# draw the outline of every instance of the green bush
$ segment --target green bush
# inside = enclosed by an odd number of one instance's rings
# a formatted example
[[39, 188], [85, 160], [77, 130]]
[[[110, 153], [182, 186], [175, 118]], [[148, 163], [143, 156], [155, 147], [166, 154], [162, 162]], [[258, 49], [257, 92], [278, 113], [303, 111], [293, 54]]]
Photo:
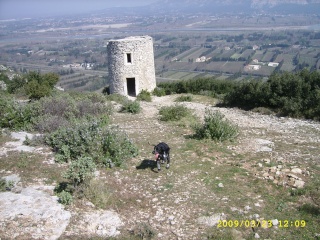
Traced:
[[48, 145], [52, 147], [57, 154], [55, 159], [59, 162], [67, 162], [75, 159], [86, 154], [90, 154], [95, 159], [103, 158], [101, 149], [102, 131], [100, 124], [97, 120], [90, 122], [77, 122], [69, 126], [64, 128], [60, 128], [56, 131], [47, 135], [45, 140]]
[[175, 93], [181, 94], [179, 93], [187, 93], [198, 94], [203, 91], [208, 91], [212, 92], [216, 94], [225, 94], [229, 92], [235, 87], [236, 83], [236, 82], [233, 81], [219, 80], [213, 77], [211, 78], [202, 78], [187, 80], [176, 81], [170, 82], [165, 82], [158, 84], [158, 87], [165, 90], [164, 91], [168, 94]]
[[71, 193], [64, 190], [62, 192], [58, 193], [59, 202], [64, 205], [70, 205], [73, 201], [73, 197]]
[[152, 93], [154, 95], [159, 97], [167, 95], [166, 94], [166, 93], [165, 89], [157, 87], [157, 88], [154, 89]]
[[107, 164], [111, 161], [115, 166], [122, 166], [125, 162], [126, 160], [136, 156], [138, 155], [138, 150], [136, 146], [132, 143], [126, 135], [125, 133], [117, 131], [116, 130], [109, 130], [103, 135], [102, 144], [102, 148], [105, 158], [104, 164], [106, 165]]
[[308, 70], [304, 70], [296, 73], [283, 72], [285, 73], [277, 73], [270, 76], [268, 81], [264, 82], [255, 80], [242, 82], [235, 86], [225, 97], [223, 101], [224, 106], [238, 107], [249, 110], [261, 107], [269, 108], [281, 115], [293, 117], [306, 118], [317, 120], [320, 120], [320, 73], [316, 71], [310, 73]]
[[132, 235], [139, 238], [140, 239], [153, 239], [157, 234], [157, 233], [152, 227], [149, 223], [138, 223], [131, 232]]
[[0, 97], [0, 127], [3, 128], [9, 128], [17, 130], [30, 130], [32, 127], [33, 120], [35, 116], [39, 115], [39, 113], [37, 107], [32, 103], [33, 104], [24, 103], [20, 103], [14, 100], [12, 96], [2, 95]]
[[137, 155], [137, 149], [124, 133], [115, 129], [110, 129], [106, 127], [105, 123], [93, 118], [91, 122], [79, 122], [64, 128], [60, 128], [56, 131], [46, 136], [46, 143], [53, 148], [56, 153], [56, 160], [60, 162], [66, 162], [73, 161], [81, 156], [91, 156], [96, 163], [99, 164], [109, 165], [110, 161], [117, 166], [123, 165], [126, 160]]
[[109, 116], [113, 113], [113, 109], [112, 105], [107, 103], [101, 94], [87, 94], [82, 93], [82, 96], [71, 95], [67, 93], [56, 93], [54, 96], [44, 97], [39, 100], [28, 102], [19, 102], [14, 99], [14, 96], [7, 94], [0, 94], [0, 127], [5, 128], [9, 128], [19, 130], [34, 130], [45, 133], [54, 131], [61, 127], [65, 127], [73, 123], [75, 120], [82, 119], [86, 120], [96, 116], [103, 118], [107, 121]]
[[14, 93], [18, 92], [18, 90], [24, 87], [27, 82], [27, 79], [23, 78], [25, 77], [20, 76], [16, 76], [8, 83], [7, 84], [7, 91], [10, 93]]
[[160, 118], [161, 121], [178, 121], [185, 117], [189, 114], [189, 110], [185, 106], [179, 105], [177, 105], [177, 104], [173, 106], [163, 107], [159, 110]]
[[237, 136], [239, 131], [238, 127], [226, 119], [224, 119], [224, 115], [218, 111], [214, 112], [208, 109], [206, 109], [204, 120], [204, 122], [202, 125], [198, 125], [194, 126], [195, 133], [195, 137], [199, 139], [211, 139], [216, 141], [220, 141], [220, 142], [228, 140], [232, 140]]
[[1, 178], [0, 179], [0, 192], [9, 191], [15, 186], [15, 185], [14, 181], [6, 181], [5, 179]]
[[93, 177], [96, 166], [92, 158], [90, 157], [81, 156], [76, 160], [71, 162], [68, 169], [63, 175], [63, 176], [71, 182], [75, 188], [80, 184], [87, 180], [91, 179]]
[[2, 192], [6, 191], [6, 180], [2, 178], [0, 178], [0, 192]]
[[182, 95], [178, 97], [175, 99], [175, 102], [191, 102], [192, 100], [192, 96], [190, 95]]
[[139, 101], [135, 101], [127, 100], [123, 105], [121, 111], [121, 112], [128, 113], [137, 114], [141, 111], [141, 107]]
[[26, 92], [30, 99], [39, 99], [45, 96], [49, 96], [51, 93], [55, 85], [59, 80], [59, 75], [52, 73], [41, 74], [38, 72], [29, 72], [25, 77], [27, 80], [25, 85], [24, 85]]
[[111, 95], [107, 95], [106, 98], [107, 100], [116, 102], [120, 104], [123, 104], [128, 101], [128, 98], [126, 96], [118, 94], [109, 94]]
[[151, 93], [145, 90], [142, 90], [138, 95], [136, 99], [136, 100], [141, 101], [151, 102], [152, 101], [151, 94]]
[[77, 119], [89, 119], [95, 117], [102, 117], [106, 119], [112, 114], [113, 108], [111, 104], [108, 104], [102, 94], [82, 93], [81, 95], [73, 93], [72, 94], [64, 93], [60, 93], [50, 97], [46, 97], [39, 100], [40, 110], [41, 108], [41, 113], [35, 121], [35, 129], [41, 132], [51, 132], [56, 130], [60, 127], [64, 127], [68, 126], [73, 123]]

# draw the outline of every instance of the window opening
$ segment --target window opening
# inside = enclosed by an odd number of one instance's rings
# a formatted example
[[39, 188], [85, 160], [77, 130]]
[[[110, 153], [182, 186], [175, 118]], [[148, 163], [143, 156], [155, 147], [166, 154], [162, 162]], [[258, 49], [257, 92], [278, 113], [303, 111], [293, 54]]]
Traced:
[[126, 56], [127, 54], [127, 63], [132, 63], [132, 58], [131, 53], [127, 53]]

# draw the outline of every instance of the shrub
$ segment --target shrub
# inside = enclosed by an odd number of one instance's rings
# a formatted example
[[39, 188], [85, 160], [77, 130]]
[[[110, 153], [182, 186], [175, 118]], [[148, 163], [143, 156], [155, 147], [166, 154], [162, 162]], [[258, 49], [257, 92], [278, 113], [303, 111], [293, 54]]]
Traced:
[[128, 159], [137, 155], [138, 151], [137, 149], [124, 133], [115, 129], [110, 129], [106, 128], [105, 124], [97, 119], [94, 119], [90, 122], [79, 122], [65, 128], [61, 128], [54, 132], [46, 136], [46, 143], [53, 148], [56, 153], [56, 160], [62, 162], [72, 161], [81, 156], [86, 156], [90, 155], [97, 164], [109, 165], [110, 161], [117, 166], [121, 165]]
[[42, 132], [42, 133], [54, 131], [61, 127], [64, 127], [69, 125], [77, 119], [82, 118], [91, 118], [95, 116], [101, 116], [106, 120], [108, 120], [108, 116], [112, 115], [113, 109], [111, 104], [106, 104], [103, 98], [97, 94], [84, 94], [80, 97], [73, 97], [66, 93], [60, 93], [49, 97], [44, 97], [39, 100], [26, 103], [27, 102], [19, 102], [14, 100], [13, 96], [4, 94], [0, 96], [0, 127], [21, 130], [36, 130]]
[[67, 93], [60, 93], [50, 97], [45, 97], [36, 102], [38, 105], [38, 109], [39, 114], [33, 120], [34, 129], [40, 132], [45, 133], [53, 132], [62, 127], [66, 127], [71, 125], [75, 121], [81, 119], [87, 120], [96, 116], [102, 116], [107, 122], [109, 117], [112, 113], [113, 109], [111, 104], [106, 104], [104, 97], [100, 94], [83, 93], [80, 95], [72, 93], [71, 95]]
[[69, 205], [73, 202], [73, 198], [71, 193], [64, 190], [62, 192], [58, 193], [59, 201], [61, 204], [65, 205]]
[[116, 102], [120, 104], [123, 104], [128, 101], [128, 98], [126, 96], [118, 94], [111, 94], [107, 96], [106, 97], [107, 100]]
[[53, 89], [55, 84], [59, 81], [59, 75], [58, 75], [54, 73], [49, 73], [41, 75], [39, 72], [30, 72], [26, 75], [27, 81], [25, 85], [24, 85], [26, 92], [30, 99], [39, 99], [45, 96], [49, 96]]
[[197, 94], [201, 92], [202, 91], [211, 91], [217, 94], [225, 94], [229, 92], [233, 89], [236, 84], [234, 81], [231, 81], [219, 80], [213, 77], [211, 78], [202, 78], [187, 80], [175, 81], [169, 82], [165, 82], [158, 84], [158, 87], [164, 89], [166, 93], [190, 93]]
[[163, 107], [159, 110], [160, 118], [161, 121], [178, 121], [185, 117], [189, 114], [189, 111], [187, 107], [180, 105], [175, 105], [173, 106]]
[[16, 93], [18, 90], [19, 89], [23, 88], [27, 82], [28, 81], [24, 78], [20, 76], [15, 76], [12, 80], [7, 83], [7, 91], [10, 93]]
[[69, 125], [69, 121], [66, 119], [60, 116], [55, 116], [47, 114], [46, 114], [42, 116], [39, 116], [36, 120], [34, 124], [34, 129], [39, 132], [42, 133], [48, 133], [53, 132], [57, 130], [62, 127], [66, 127]]
[[192, 96], [190, 95], [182, 95], [178, 97], [175, 99], [175, 102], [191, 102], [192, 100]]
[[250, 110], [254, 108], [263, 107], [269, 108], [275, 110], [281, 115], [295, 117], [302, 117], [316, 120], [320, 120], [320, 73], [316, 71], [310, 73], [308, 70], [304, 70], [296, 73], [291, 73], [287, 72], [274, 74], [269, 77], [268, 81], [264, 82], [255, 80], [242, 82], [234, 87], [225, 97], [223, 103], [228, 106], [238, 107]]
[[92, 178], [95, 170], [96, 166], [92, 158], [91, 157], [87, 157], [81, 156], [76, 160], [71, 162], [71, 163], [68, 169], [63, 175], [66, 179], [70, 180], [75, 188], [80, 184], [87, 180]]
[[113, 130], [109, 130], [104, 134], [102, 142], [102, 148], [105, 158], [104, 164], [106, 164], [110, 163], [110, 159], [115, 166], [119, 166], [123, 165], [126, 160], [136, 156], [138, 155], [138, 150], [125, 134], [125, 133]]
[[151, 93], [145, 90], [142, 90], [138, 95], [136, 99], [136, 100], [141, 101], [151, 102], [152, 101], [151, 94]]
[[4, 178], [0, 178], [0, 192], [9, 191], [15, 186], [15, 182], [13, 181], [8, 181], [5, 179]]
[[135, 227], [131, 232], [131, 234], [137, 237], [139, 237], [139, 239], [151, 239], [156, 236], [157, 232], [149, 225], [151, 224], [145, 223], [138, 223]]
[[141, 107], [139, 101], [135, 101], [127, 100], [123, 105], [121, 111], [121, 112], [137, 114], [138, 113], [141, 111]]
[[101, 158], [102, 156], [101, 146], [102, 130], [99, 122], [96, 120], [91, 122], [77, 122], [69, 126], [64, 128], [60, 128], [56, 131], [46, 136], [46, 143], [53, 148], [53, 150], [57, 153], [56, 160], [60, 162], [67, 162], [75, 159], [86, 154], [90, 154], [95, 159]]
[[235, 138], [238, 134], [239, 131], [237, 126], [233, 124], [229, 121], [225, 119], [224, 120], [224, 115], [218, 111], [214, 112], [209, 110], [210, 109], [206, 109], [206, 111], [204, 119], [204, 124], [199, 126], [199, 125], [194, 126], [195, 133], [195, 137], [201, 139], [210, 139], [218, 141], [222, 141], [231, 140]]
[[2, 178], [0, 178], [0, 192], [2, 192], [6, 191], [6, 180]]
[[154, 89], [152, 94], [159, 97], [167, 95], [166, 94], [166, 93], [165, 89], [157, 87], [157, 88]]
[[9, 128], [19, 130], [23, 129], [27, 130], [31, 128], [32, 128], [32, 124], [34, 116], [37, 116], [38, 114], [37, 108], [33, 107], [35, 106], [34, 104], [20, 103], [14, 100], [12, 97], [8, 96], [2, 96], [1, 94], [0, 99], [0, 127], [5, 128]]

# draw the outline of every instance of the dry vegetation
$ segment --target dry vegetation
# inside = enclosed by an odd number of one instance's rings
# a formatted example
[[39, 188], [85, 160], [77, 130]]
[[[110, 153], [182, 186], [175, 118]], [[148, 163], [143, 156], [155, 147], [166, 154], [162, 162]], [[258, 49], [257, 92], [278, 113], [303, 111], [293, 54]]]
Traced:
[[[233, 109], [213, 107], [215, 103], [212, 98], [194, 95], [191, 102], [179, 103], [191, 110], [193, 114], [175, 122], [160, 122], [159, 111], [162, 107], [176, 105], [175, 101], [179, 95], [171, 95], [163, 97], [153, 97], [152, 102], [141, 102], [141, 113], [135, 114], [117, 112], [112, 117], [112, 124], [125, 131], [139, 149], [139, 155], [120, 168], [100, 169], [98, 176], [84, 187], [83, 195], [79, 195], [68, 209], [74, 213], [71, 222], [60, 239], [78, 239], [86, 236], [86, 229], [79, 230], [76, 212], [91, 211], [97, 208], [116, 210], [124, 224], [120, 229], [121, 234], [115, 239], [252, 239], [258, 235], [263, 239], [312, 239], [320, 234], [319, 202], [315, 201], [320, 195], [316, 185], [319, 180], [320, 166], [319, 157], [320, 127], [319, 123], [277, 117]], [[6, 157], [1, 155], [1, 176], [10, 172], [21, 175], [23, 185], [28, 186], [40, 182], [45, 185], [64, 181], [57, 173], [66, 168], [65, 164], [52, 164], [50, 151], [45, 149], [46, 155], [37, 153], [23, 154], [11, 153]], [[220, 111], [228, 119], [239, 126], [240, 134], [236, 140], [231, 142], [216, 142], [209, 140], [197, 140], [191, 137], [193, 133], [191, 124], [202, 121], [207, 107]], [[169, 170], [164, 169], [159, 173], [153, 170], [154, 165], [151, 146], [147, 142], [155, 143], [166, 141], [171, 147], [172, 164]], [[274, 226], [270, 228], [257, 227], [217, 227], [217, 220], [278, 220], [284, 226], [284, 221], [289, 220], [289, 227]], [[294, 188], [294, 180], [288, 175], [294, 175], [306, 183], [302, 188]], [[307, 224], [303, 228], [294, 226], [296, 219], [300, 224], [303, 219]], [[7, 139], [1, 138], [2, 147]], [[292, 173], [293, 169], [301, 169], [296, 173]], [[91, 235], [95, 239], [104, 239], [97, 236]], [[116, 108], [120, 106], [114, 102]], [[95, 204], [88, 204], [88, 200]]]

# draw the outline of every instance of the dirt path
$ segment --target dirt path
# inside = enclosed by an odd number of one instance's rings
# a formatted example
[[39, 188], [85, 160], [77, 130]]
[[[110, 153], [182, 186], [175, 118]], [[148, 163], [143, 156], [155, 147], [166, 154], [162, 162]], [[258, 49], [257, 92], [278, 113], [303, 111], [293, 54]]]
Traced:
[[[293, 166], [302, 170], [297, 181], [306, 180], [308, 168], [305, 162], [301, 162], [307, 154], [303, 154], [301, 148], [306, 152], [306, 145], [311, 149], [320, 143], [320, 123], [284, 118], [279, 118], [236, 109], [218, 108], [207, 103], [195, 102], [181, 103], [193, 111], [196, 116], [203, 120], [206, 107], [217, 110], [224, 114], [226, 118], [238, 125], [241, 130], [238, 142], [224, 145], [211, 142], [204, 142], [198, 143], [188, 140], [185, 136], [191, 131], [186, 128], [169, 123], [160, 122], [158, 112], [161, 107], [175, 104], [174, 100], [177, 96], [172, 95], [163, 97], [154, 97], [152, 102], [141, 102], [142, 112], [137, 115], [126, 115], [118, 113], [114, 116], [114, 120], [120, 128], [126, 131], [129, 135], [140, 147], [140, 156], [132, 161], [127, 170], [116, 171], [112, 174], [120, 188], [120, 195], [127, 206], [119, 210], [121, 216], [125, 216], [125, 225], [128, 231], [143, 231], [141, 226], [147, 226], [156, 233], [158, 239], [197, 239], [201, 236], [208, 234], [208, 229], [217, 223], [218, 219], [224, 219], [231, 215], [232, 209], [236, 209], [236, 212], [249, 212], [245, 209], [257, 209], [250, 214], [257, 214], [263, 211], [252, 203], [252, 198], [257, 203], [262, 200], [247, 183], [240, 187], [242, 192], [246, 192], [246, 200], [236, 200], [244, 197], [239, 193], [234, 193], [235, 182], [239, 183], [249, 181], [243, 175], [265, 180], [274, 180], [275, 184], [282, 180], [281, 184], [293, 184], [279, 170], [280, 179], [276, 178], [276, 171], [270, 174], [270, 162], [274, 161], [276, 165], [283, 165], [283, 169], [290, 172]], [[172, 154], [173, 164], [171, 169], [156, 173], [147, 168], [140, 170], [135, 169], [142, 161], [152, 159], [152, 147], [148, 146], [147, 141], [154, 143], [165, 141], [172, 147]], [[241, 169], [230, 169], [241, 173], [232, 174], [223, 171], [225, 165], [236, 164], [241, 162]], [[258, 161], [254, 163], [247, 158], [258, 157]], [[227, 153], [221, 153], [219, 148], [224, 148]], [[225, 187], [216, 187], [221, 183]], [[313, 158], [316, 163], [320, 158]], [[239, 160], [240, 156], [248, 156]], [[232, 177], [232, 181], [225, 178]]]
[[[178, 103], [188, 107], [201, 122], [207, 108], [221, 112], [229, 120], [239, 126], [240, 132], [237, 141], [221, 143], [189, 138], [192, 133], [189, 122], [163, 122], [159, 120], [159, 111], [161, 107], [175, 104], [176, 95], [161, 97], [153, 97], [152, 102], [141, 102], [142, 111], [138, 114], [115, 113], [112, 117], [112, 124], [125, 131], [139, 149], [138, 157], [131, 159], [124, 168], [103, 169], [97, 172], [97, 178], [108, 191], [108, 203], [104, 210], [98, 209], [84, 198], [65, 211], [61, 209], [62, 213], [66, 214], [65, 221], [66, 229], [59, 239], [77, 239], [81, 236], [85, 238], [89, 236], [116, 236], [120, 239], [131, 239], [133, 235], [147, 238], [162, 239], [224, 239], [231, 236], [232, 239], [247, 239], [257, 234], [263, 238], [281, 239], [288, 233], [275, 227], [270, 230], [259, 227], [254, 233], [251, 228], [238, 228], [220, 229], [216, 227], [219, 220], [228, 219], [260, 220], [269, 219], [298, 219], [300, 216], [296, 209], [305, 198], [288, 199], [290, 189], [304, 188], [320, 171], [320, 123], [309, 121], [271, 116], [234, 109], [216, 107], [212, 99], [201, 96], [194, 96], [194, 102]], [[51, 230], [38, 222], [46, 219], [24, 221], [23, 215], [17, 213], [15, 225], [11, 223], [12, 217], [7, 210], [6, 216], [2, 216], [0, 230], [25, 240], [22, 236], [41, 236], [45, 239], [52, 239], [56, 237], [46, 237]], [[163, 168], [158, 174], [153, 160], [152, 149], [148, 142], [155, 144], [162, 141], [170, 144], [172, 165], [169, 170]], [[45, 160], [38, 159], [36, 164], [46, 164], [51, 168], [56, 167], [55, 171], [62, 171], [61, 166], [57, 166], [52, 160], [49, 152]], [[1, 149], [3, 157], [9, 148], [23, 145], [22, 141], [5, 144]], [[18, 226], [29, 226], [31, 233], [27, 235]], [[36, 191], [29, 185], [35, 193], [42, 196], [42, 188]], [[39, 197], [37, 204], [47, 206]], [[291, 237], [295, 236], [297, 230], [291, 230]], [[21, 161], [20, 166], [31, 166]], [[49, 194], [54, 195], [52, 186]], [[53, 223], [57, 220], [50, 215]], [[45, 212], [35, 214], [45, 216]], [[55, 226], [47, 221], [51, 228]], [[312, 230], [309, 236], [316, 234]], [[43, 189], [45, 184], [42, 178]]]

